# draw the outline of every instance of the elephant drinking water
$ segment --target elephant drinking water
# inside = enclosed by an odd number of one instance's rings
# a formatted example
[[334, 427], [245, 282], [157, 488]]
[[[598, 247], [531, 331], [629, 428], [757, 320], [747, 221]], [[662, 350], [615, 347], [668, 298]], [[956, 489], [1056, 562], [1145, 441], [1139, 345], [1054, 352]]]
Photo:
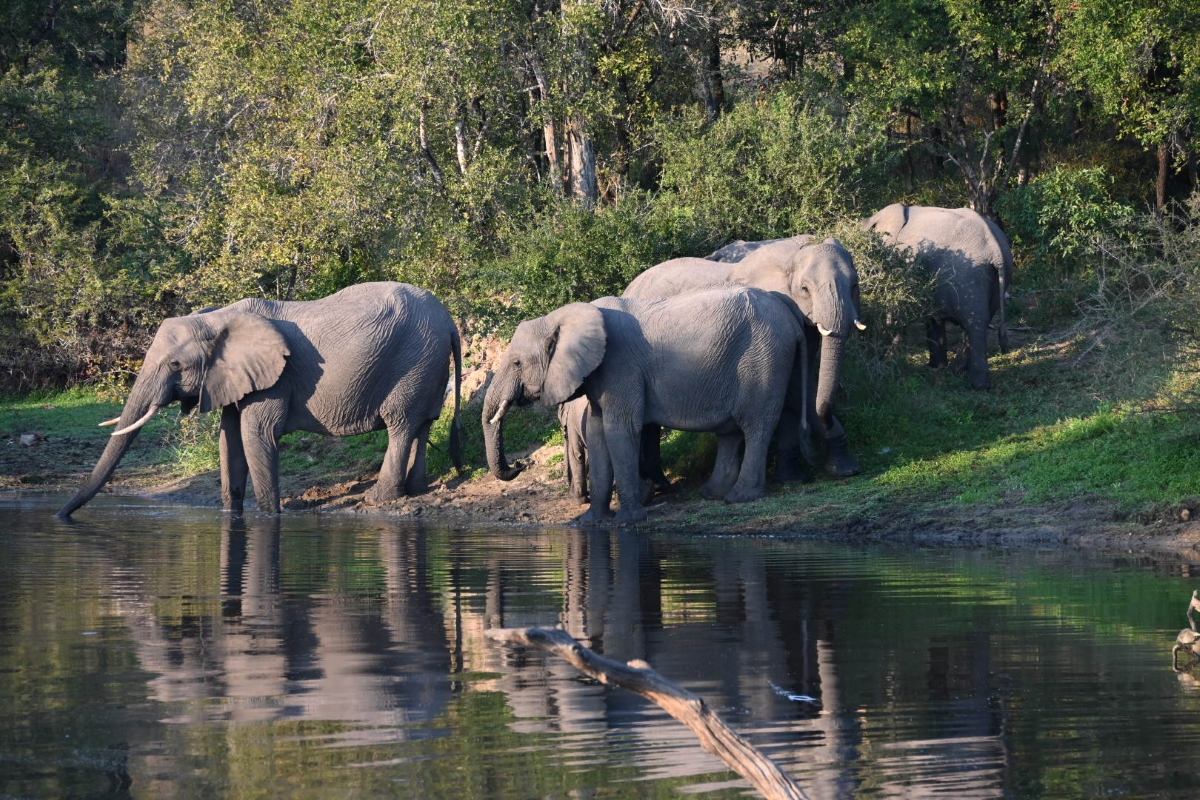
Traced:
[[57, 514], [64, 519], [86, 503], [104, 486], [143, 425], [162, 407], [178, 400], [183, 410], [220, 411], [220, 465], [223, 507], [241, 512], [248, 475], [252, 480], [260, 512], [279, 512], [278, 446], [281, 435], [298, 430], [345, 436], [387, 429], [389, 441], [378, 481], [368, 494], [368, 502], [383, 502], [425, 490], [425, 451], [431, 424], [440, 416], [453, 358], [455, 419], [452, 424], [451, 452], [459, 465], [457, 414], [461, 368], [461, 338], [446, 308], [428, 291], [402, 283], [379, 282], [355, 285], [320, 300], [285, 302], [247, 298], [227, 306], [163, 320], [150, 347], [113, 434], [90, 477]]

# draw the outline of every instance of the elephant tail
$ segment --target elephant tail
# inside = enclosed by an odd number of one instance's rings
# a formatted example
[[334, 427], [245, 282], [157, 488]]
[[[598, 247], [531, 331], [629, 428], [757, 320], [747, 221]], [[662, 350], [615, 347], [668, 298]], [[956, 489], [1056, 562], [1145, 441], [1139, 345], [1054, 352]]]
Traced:
[[998, 270], [999, 311], [998, 330], [998, 340], [1000, 352], [1006, 354], [1009, 350], [1009, 341], [1006, 318], [1007, 285], [1011, 277], [1012, 265], [1012, 257], [1010, 252], [1006, 252], [1003, 262]]
[[461, 389], [462, 357], [461, 339], [457, 326], [451, 325], [451, 334], [452, 352], [454, 363], [454, 407], [448, 446], [453, 463], [457, 472], [461, 474], [464, 470], [462, 456], [462, 438], [461, 423], [459, 417]]

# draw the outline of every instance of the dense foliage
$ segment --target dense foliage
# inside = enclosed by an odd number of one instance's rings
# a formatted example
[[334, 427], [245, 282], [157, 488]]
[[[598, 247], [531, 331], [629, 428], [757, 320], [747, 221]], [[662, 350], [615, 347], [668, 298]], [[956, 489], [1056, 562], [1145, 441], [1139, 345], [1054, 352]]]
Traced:
[[0, 45], [0, 391], [96, 379], [135, 362], [158, 318], [250, 295], [303, 300], [364, 280], [397, 278], [431, 288], [462, 318], [510, 325], [512, 317], [620, 290], [634, 273], [669, 256], [702, 254], [730, 240], [830, 231], [895, 200], [975, 207], [1010, 226], [1027, 285], [1096, 280], [1097, 241], [1150, 241], [1132, 218], [1187, 198], [1196, 186], [1195, 136], [1200, 119], [1200, 8], [1184, 0], [1117, 3], [1094, 0], [856, 0], [832, 5], [790, 0], [677, 3], [673, 0], [403, 0], [82, 0], [74, 4], [10, 0]]

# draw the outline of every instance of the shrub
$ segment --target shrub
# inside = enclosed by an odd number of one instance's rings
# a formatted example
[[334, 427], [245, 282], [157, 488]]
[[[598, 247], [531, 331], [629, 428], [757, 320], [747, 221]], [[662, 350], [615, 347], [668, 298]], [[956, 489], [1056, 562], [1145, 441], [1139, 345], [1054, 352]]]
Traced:
[[1015, 247], [1029, 259], [1023, 272], [1024, 280], [1033, 286], [1052, 285], [1069, 276], [1088, 272], [1097, 237], [1117, 232], [1133, 215], [1133, 209], [1116, 201], [1111, 192], [1114, 180], [1106, 168], [1101, 166], [1080, 168], [1061, 165], [1039, 176], [1028, 184], [1009, 191], [998, 200], [997, 207], [1008, 226], [1007, 232]]
[[690, 218], [695, 228], [706, 232], [715, 246], [733, 239], [760, 240], [816, 231], [845, 216], [863, 213], [866, 204], [882, 194], [893, 170], [882, 123], [866, 117], [857, 107], [841, 105], [836, 99], [807, 97], [795, 88], [784, 88], [754, 103], [742, 103], [711, 125], [697, 110], [659, 125], [655, 139], [663, 164], [661, 204], [675, 208], [675, 213]]

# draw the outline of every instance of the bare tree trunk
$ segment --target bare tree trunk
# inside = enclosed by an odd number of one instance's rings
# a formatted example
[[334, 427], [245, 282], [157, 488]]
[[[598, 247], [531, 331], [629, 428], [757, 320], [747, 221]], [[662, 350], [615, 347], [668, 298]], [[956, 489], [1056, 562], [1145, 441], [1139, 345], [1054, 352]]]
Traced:
[[714, 26], [707, 31], [705, 44], [703, 86], [707, 117], [710, 123], [717, 120], [722, 113], [725, 102], [721, 64], [721, 54], [718, 28]]
[[563, 179], [558, 146], [558, 135], [554, 117], [548, 106], [550, 96], [550, 88], [543, 69], [538, 59], [534, 57], [529, 62], [536, 81], [539, 100], [543, 110], [543, 138], [548, 167], [549, 179], [555, 195], [561, 195], [563, 188]]
[[572, 196], [585, 208], [594, 208], [598, 195], [595, 149], [593, 140], [587, 130], [586, 123], [582, 115], [577, 112], [570, 117], [567, 131], [570, 155], [570, 180]]
[[1170, 168], [1170, 149], [1169, 140], [1164, 140], [1159, 146], [1157, 153], [1157, 162], [1158, 168], [1156, 186], [1156, 211], [1161, 214], [1165, 209], [1167, 201], [1167, 191]]
[[768, 800], [807, 800], [807, 795], [778, 765], [730, 728], [701, 698], [664, 678], [643, 661], [631, 661], [628, 665], [600, 656], [584, 646], [563, 630], [529, 628], [525, 629], [489, 629], [487, 636], [497, 641], [538, 647], [560, 657], [600, 683], [632, 691], [654, 702], [693, 731], [706, 751], [718, 757], [749, 782]]

